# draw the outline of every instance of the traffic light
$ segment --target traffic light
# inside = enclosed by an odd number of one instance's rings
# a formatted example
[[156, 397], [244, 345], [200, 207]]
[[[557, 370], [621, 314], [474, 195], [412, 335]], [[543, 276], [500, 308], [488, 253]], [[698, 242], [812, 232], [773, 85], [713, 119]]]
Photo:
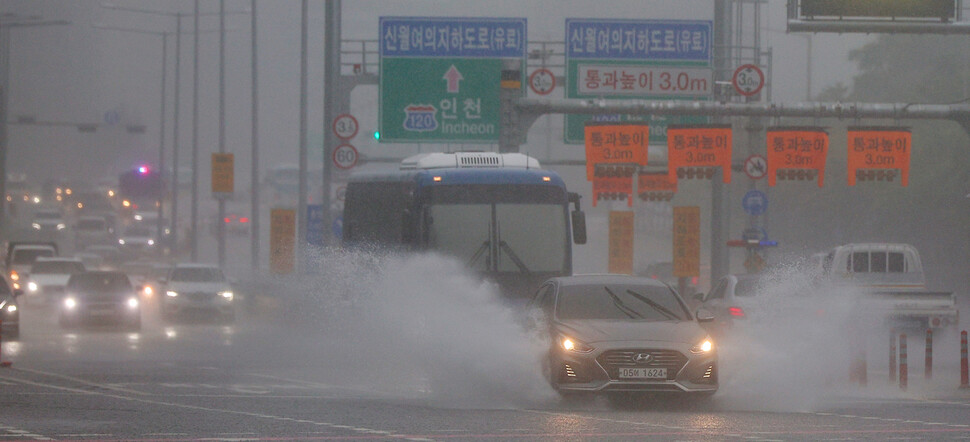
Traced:
[[379, 141], [381, 136], [380, 132], [378, 131], [374, 131], [373, 134], [373, 138], [377, 141]]

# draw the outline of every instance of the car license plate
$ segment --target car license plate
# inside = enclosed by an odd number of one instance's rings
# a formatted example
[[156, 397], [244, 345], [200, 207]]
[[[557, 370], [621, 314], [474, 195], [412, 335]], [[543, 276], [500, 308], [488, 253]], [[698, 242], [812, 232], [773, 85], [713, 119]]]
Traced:
[[667, 375], [667, 368], [619, 368], [619, 379], [666, 379]]

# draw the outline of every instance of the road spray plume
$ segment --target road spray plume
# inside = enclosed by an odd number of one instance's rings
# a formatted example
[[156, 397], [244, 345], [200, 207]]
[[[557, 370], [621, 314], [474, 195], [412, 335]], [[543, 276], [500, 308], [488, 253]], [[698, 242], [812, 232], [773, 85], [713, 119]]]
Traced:
[[301, 313], [312, 320], [324, 345], [318, 350], [323, 369], [330, 370], [330, 379], [381, 393], [423, 397], [438, 406], [495, 408], [528, 406], [555, 396], [542, 375], [540, 360], [550, 344], [522, 326], [519, 315], [501, 296], [498, 287], [480, 279], [455, 260], [434, 254], [406, 255], [383, 255], [361, 252], [337, 251], [319, 255], [312, 273], [298, 283], [306, 297], [301, 302]]
[[822, 402], [849, 387], [849, 364], [854, 352], [860, 351], [870, 330], [879, 328], [877, 319], [862, 317], [856, 308], [861, 293], [845, 288], [833, 288], [817, 282], [805, 265], [795, 264], [766, 272], [756, 294], [757, 306], [745, 309], [747, 319], [740, 321], [722, 338], [719, 353], [721, 366], [720, 391], [716, 398], [718, 404], [726, 408], [767, 411], [811, 411]]

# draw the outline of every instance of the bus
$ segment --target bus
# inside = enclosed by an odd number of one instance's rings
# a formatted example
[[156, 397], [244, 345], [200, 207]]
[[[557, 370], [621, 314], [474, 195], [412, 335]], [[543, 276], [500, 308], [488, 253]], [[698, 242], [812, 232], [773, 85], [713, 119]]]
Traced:
[[499, 284], [507, 296], [523, 300], [548, 277], [572, 274], [572, 243], [586, 244], [585, 216], [580, 207], [580, 194], [568, 192], [561, 177], [554, 172], [542, 169], [536, 159], [518, 153], [458, 152], [420, 154], [404, 159], [398, 171], [378, 173], [364, 173], [351, 176], [347, 184], [343, 217], [342, 245], [353, 248], [375, 248], [388, 251], [434, 251], [460, 259], [471, 269]]

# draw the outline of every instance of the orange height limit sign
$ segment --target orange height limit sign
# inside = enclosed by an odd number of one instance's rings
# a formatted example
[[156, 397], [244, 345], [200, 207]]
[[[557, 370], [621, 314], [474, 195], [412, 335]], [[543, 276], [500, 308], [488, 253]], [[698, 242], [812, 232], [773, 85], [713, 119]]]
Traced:
[[647, 166], [649, 135], [649, 126], [645, 124], [609, 124], [590, 122], [585, 125], [585, 137], [587, 172], [587, 179], [592, 181], [596, 164], [634, 164], [642, 166]]
[[730, 183], [731, 177], [732, 142], [732, 133], [730, 125], [700, 125], [680, 126], [672, 125], [667, 128], [668, 152], [668, 171], [671, 181], [677, 182], [677, 169], [692, 167], [722, 167], [723, 183]]
[[848, 182], [850, 186], [856, 184], [857, 171], [863, 169], [896, 169], [900, 171], [901, 182], [904, 187], [908, 185], [912, 139], [912, 135], [909, 128], [893, 127], [848, 127], [847, 136], [848, 153], [847, 157], [848, 175]]
[[689, 206], [685, 207], [673, 207], [673, 272], [675, 277], [691, 277], [700, 275], [700, 208], [696, 206]]
[[816, 127], [777, 127], [766, 130], [767, 146], [767, 162], [769, 186], [775, 186], [778, 171], [788, 169], [808, 169], [817, 170], [819, 187], [823, 186], [826, 161], [829, 142], [828, 134], [824, 129]]

